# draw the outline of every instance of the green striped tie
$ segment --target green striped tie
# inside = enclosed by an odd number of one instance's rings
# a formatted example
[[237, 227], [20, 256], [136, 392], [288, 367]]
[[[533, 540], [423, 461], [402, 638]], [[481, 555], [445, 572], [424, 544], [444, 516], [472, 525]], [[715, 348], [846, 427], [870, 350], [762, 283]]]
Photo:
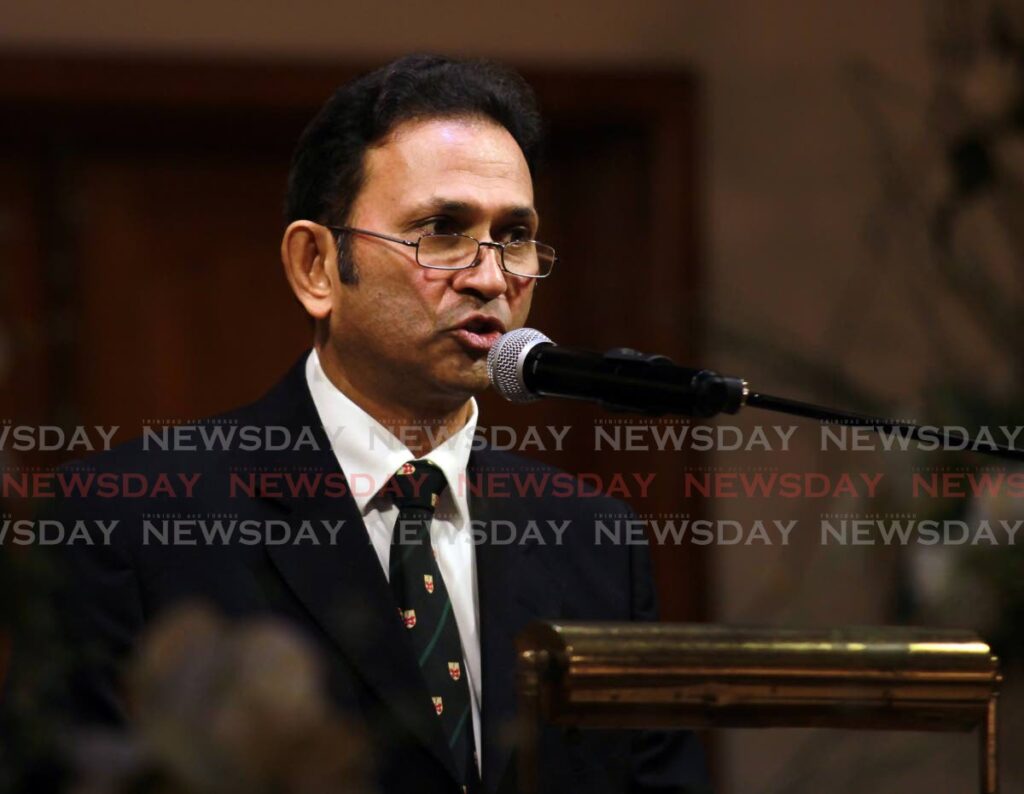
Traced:
[[471, 703], [459, 633], [449, 596], [430, 543], [429, 529], [439, 497], [447, 485], [443, 472], [428, 460], [405, 463], [385, 488], [400, 510], [392, 538], [389, 563], [389, 580], [397, 602], [399, 615], [408, 633], [431, 697], [432, 706], [439, 718], [453, 755], [461, 783], [473, 790], [479, 778], [475, 760]]

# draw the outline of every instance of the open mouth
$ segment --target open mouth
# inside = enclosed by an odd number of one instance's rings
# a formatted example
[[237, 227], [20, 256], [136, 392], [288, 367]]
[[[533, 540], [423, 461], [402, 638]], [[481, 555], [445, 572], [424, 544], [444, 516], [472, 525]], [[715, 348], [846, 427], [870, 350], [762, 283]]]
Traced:
[[454, 329], [454, 335], [465, 347], [473, 351], [487, 352], [506, 330], [504, 324], [496, 318], [485, 315], [472, 315]]

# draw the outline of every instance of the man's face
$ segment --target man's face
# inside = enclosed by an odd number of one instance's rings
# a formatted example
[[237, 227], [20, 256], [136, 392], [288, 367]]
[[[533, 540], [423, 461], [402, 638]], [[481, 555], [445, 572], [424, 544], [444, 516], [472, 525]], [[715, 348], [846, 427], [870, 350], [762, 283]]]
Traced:
[[[477, 267], [456, 271], [431, 270], [417, 265], [414, 248], [363, 235], [352, 234], [350, 251], [358, 273], [358, 283], [338, 286], [330, 317], [330, 345], [345, 376], [360, 391], [380, 401], [416, 408], [456, 406], [487, 386], [486, 354], [501, 332], [522, 326], [529, 312], [534, 281], [502, 272], [495, 249], [483, 247]], [[457, 118], [405, 122], [366, 154], [364, 186], [355, 201], [348, 225], [412, 240], [429, 233], [463, 233], [485, 242], [535, 238], [538, 220], [533, 205], [532, 179], [522, 151], [506, 129], [485, 119]]]

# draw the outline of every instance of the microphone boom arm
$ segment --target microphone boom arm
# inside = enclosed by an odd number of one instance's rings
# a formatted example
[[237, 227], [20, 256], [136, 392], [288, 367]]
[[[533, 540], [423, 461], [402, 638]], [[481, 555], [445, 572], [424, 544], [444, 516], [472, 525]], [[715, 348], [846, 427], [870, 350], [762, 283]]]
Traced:
[[[914, 423], [883, 419], [862, 414], [826, 408], [812, 404], [755, 392], [748, 392], [743, 405], [755, 408], [813, 419], [826, 423], [867, 427], [875, 431], [906, 431], [909, 436], [917, 440], [931, 440], [924, 437], [923, 432], [925, 427]], [[975, 452], [1001, 458], [1018, 461], [1024, 461], [1024, 450], [1015, 449], [972, 437], [958, 431], [950, 432], [947, 428], [944, 432], [949, 440]]]
[[[627, 348], [615, 348], [603, 353], [560, 347], [536, 329], [520, 328], [504, 334], [493, 346], [488, 356], [488, 372], [491, 382], [502, 396], [513, 402], [524, 403], [543, 397], [556, 397], [596, 402], [608, 410], [658, 416], [667, 414], [709, 418], [721, 413], [736, 414], [745, 406], [817, 420], [821, 422], [866, 427], [876, 431], [900, 431], [919, 441], [926, 440], [926, 426], [833, 409], [751, 391], [746, 380], [721, 375], [711, 370], [677, 366], [665, 356], [649, 355]], [[972, 451], [1015, 461], [1024, 461], [1024, 451], [1004, 446], [945, 428], [944, 438]]]

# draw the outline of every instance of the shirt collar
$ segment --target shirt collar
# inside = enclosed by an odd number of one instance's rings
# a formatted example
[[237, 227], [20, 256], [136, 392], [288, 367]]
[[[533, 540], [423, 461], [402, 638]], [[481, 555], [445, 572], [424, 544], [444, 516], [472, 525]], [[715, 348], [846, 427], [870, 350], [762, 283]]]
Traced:
[[[312, 349], [307, 359], [305, 373], [308, 387], [323, 426], [361, 514], [365, 516], [374, 497], [403, 463], [416, 458], [400, 439], [355, 403], [329, 380], [320, 363], [317, 351]], [[472, 397], [470, 415], [464, 426], [442, 444], [423, 456], [439, 467], [445, 475], [452, 504], [465, 521], [469, 518], [465, 476], [478, 418], [478, 405]]]

